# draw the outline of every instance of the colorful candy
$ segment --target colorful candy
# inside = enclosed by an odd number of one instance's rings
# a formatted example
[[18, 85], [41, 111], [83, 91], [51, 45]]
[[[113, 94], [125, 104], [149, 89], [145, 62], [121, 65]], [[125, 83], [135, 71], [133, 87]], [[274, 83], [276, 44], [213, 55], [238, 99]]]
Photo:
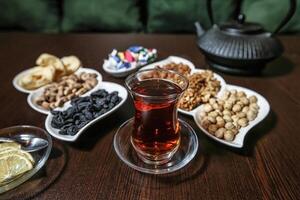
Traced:
[[108, 68], [115, 70], [125, 70], [130, 68], [134, 68], [142, 66], [152, 62], [156, 59], [157, 55], [157, 50], [155, 49], [148, 49], [141, 46], [132, 46], [123, 52], [119, 51], [119, 52], [115, 49], [109, 54], [109, 58], [106, 60], [104, 60], [104, 65]]

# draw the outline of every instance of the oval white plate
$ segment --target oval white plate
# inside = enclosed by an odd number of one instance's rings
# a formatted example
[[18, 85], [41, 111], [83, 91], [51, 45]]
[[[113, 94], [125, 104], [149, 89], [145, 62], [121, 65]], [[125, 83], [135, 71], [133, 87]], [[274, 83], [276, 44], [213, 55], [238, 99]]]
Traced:
[[118, 78], [125, 77], [130, 74], [136, 71], [139, 67], [124, 69], [126, 68], [116, 71], [118, 70], [114, 70], [107, 67], [103, 64], [103, 69], [106, 73], [110, 74], [110, 75]]
[[[21, 72], [15, 76], [12, 82], [14, 87], [19, 91], [25, 93], [31, 93], [39, 89], [41, 88], [38, 88], [33, 90], [29, 90], [22, 87], [18, 84], [18, 80], [27, 73], [28, 73], [28, 71], [32, 68], [28, 68], [30, 69], [27, 69]], [[83, 68], [81, 66], [75, 73], [79, 70]]]
[[145, 65], [143, 65], [135, 67], [127, 68], [123, 68], [119, 70], [112, 69], [108, 67], [104, 64], [107, 60], [104, 60], [104, 62], [102, 66], [102, 67], [104, 71], [112, 76], [120, 78], [123, 77], [125, 77], [134, 72]]
[[[200, 72], [200, 73], [206, 71], [203, 69], [196, 69], [193, 63], [186, 59], [180, 57], [174, 56], [169, 56], [168, 58], [158, 62], [153, 63], [141, 68], [140, 70], [151, 69], [155, 68], [157, 66], [162, 66], [173, 62], [177, 64], [182, 63], [189, 66], [191, 70], [191, 74], [195, 73]], [[226, 87], [226, 83], [224, 79], [219, 75], [215, 73], [214, 72], [214, 77], [219, 81], [221, 86], [220, 90], [217, 95], [217, 97], [218, 97], [222, 96], [223, 92], [224, 92]], [[192, 116], [196, 113], [197, 108], [202, 105], [200, 105], [190, 111], [186, 111], [182, 109], [178, 108], [178, 110], [180, 113]]]
[[28, 90], [22, 87], [18, 84], [18, 80], [27, 73], [29, 73], [27, 72], [31, 69], [27, 69], [23, 71], [16, 75], [13, 80], [13, 86], [19, 91], [25, 93], [30, 93], [34, 91], [36, 90]]
[[155, 68], [157, 66], [162, 66], [167, 64], [172, 63], [172, 62], [177, 64], [182, 63], [186, 65], [188, 65], [191, 70], [191, 71], [195, 70], [195, 67], [193, 63], [186, 59], [181, 57], [175, 56], [169, 56], [169, 57], [163, 60], [149, 64], [141, 68], [140, 70], [149, 69]]
[[[46, 85], [30, 93], [27, 98], [27, 102], [30, 106], [30, 107], [39, 112], [43, 114], [49, 114], [50, 112], [51, 111], [47, 110], [40, 106], [35, 103], [35, 99], [42, 95], [44, 91], [45, 87], [47, 87], [47, 85]], [[87, 68], [80, 68], [74, 73], [77, 75], [78, 75], [83, 72], [89, 73], [93, 73], [97, 74], [97, 78], [98, 82], [96, 86], [94, 88], [82, 95], [80, 96], [86, 96], [95, 91], [98, 86], [101, 85], [102, 81], [102, 75], [97, 71], [93, 69]], [[69, 102], [69, 101], [65, 103], [63, 107]]]
[[[122, 98], [121, 102], [109, 111], [91, 121], [81, 129], [73, 136], [69, 135], [63, 135], [59, 134], [59, 129], [56, 129], [51, 126], [51, 123], [53, 116], [51, 113], [47, 116], [45, 123], [46, 130], [54, 137], [61, 140], [72, 142], [76, 141], [81, 134], [89, 127], [96, 122], [106, 117], [114, 112], [122, 106], [126, 100], [128, 95], [127, 90], [122, 86], [118, 84], [110, 82], [102, 82], [102, 84], [98, 86], [96, 90], [100, 89], [104, 89], [110, 93], [114, 91], [117, 91], [119, 96]], [[66, 106], [62, 109], [58, 109], [60, 110], [64, 110], [71, 106], [69, 101]]]
[[231, 90], [235, 89], [239, 91], [243, 91], [245, 92], [247, 96], [255, 95], [257, 97], [258, 101], [257, 100], [258, 105], [260, 108], [257, 116], [254, 120], [249, 123], [249, 125], [240, 129], [238, 134], [235, 137], [233, 141], [228, 141], [221, 139], [218, 138], [214, 136], [204, 129], [201, 125], [200, 120], [197, 116], [197, 113], [200, 112], [203, 106], [200, 107], [194, 114], [194, 119], [198, 127], [208, 136], [216, 141], [229, 146], [238, 148], [242, 148], [244, 144], [244, 139], [247, 134], [252, 128], [263, 120], [268, 114], [270, 110], [270, 106], [268, 102], [263, 96], [256, 92], [246, 88], [238, 86], [232, 85], [227, 85], [226, 89]]

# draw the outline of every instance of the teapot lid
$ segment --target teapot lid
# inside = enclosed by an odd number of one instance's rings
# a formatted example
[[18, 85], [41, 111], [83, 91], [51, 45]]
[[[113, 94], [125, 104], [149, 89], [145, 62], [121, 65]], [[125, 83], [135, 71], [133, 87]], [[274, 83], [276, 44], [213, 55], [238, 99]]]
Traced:
[[245, 22], [245, 15], [243, 14], [239, 14], [237, 20], [233, 22], [229, 23], [225, 23], [221, 25], [220, 24], [220, 29], [228, 33], [241, 34], [256, 34], [263, 33], [264, 31], [263, 27], [260, 25], [256, 23]]

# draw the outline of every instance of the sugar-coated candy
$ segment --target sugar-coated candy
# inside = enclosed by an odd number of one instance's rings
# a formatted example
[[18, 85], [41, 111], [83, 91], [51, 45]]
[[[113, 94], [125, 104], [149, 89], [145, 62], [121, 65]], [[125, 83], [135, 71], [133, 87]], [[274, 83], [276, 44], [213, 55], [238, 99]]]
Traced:
[[156, 59], [157, 55], [157, 50], [155, 49], [148, 49], [141, 46], [132, 46], [123, 52], [118, 52], [115, 48], [109, 55], [109, 59], [104, 61], [104, 66], [111, 69], [118, 70], [133, 68], [135, 68], [149, 63], [154, 61]]

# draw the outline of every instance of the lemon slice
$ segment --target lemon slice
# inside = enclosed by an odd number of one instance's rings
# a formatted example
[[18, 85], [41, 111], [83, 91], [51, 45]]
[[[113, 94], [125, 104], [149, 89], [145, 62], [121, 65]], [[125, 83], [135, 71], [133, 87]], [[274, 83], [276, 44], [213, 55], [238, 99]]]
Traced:
[[24, 155], [26, 154], [18, 153], [5, 153], [0, 155], [0, 183], [2, 183], [7, 182], [7, 181], [32, 169], [33, 167], [33, 163]]
[[7, 149], [3, 151], [1, 149], [0, 154], [0, 158], [3, 155], [4, 156], [16, 154], [22, 156], [24, 156], [34, 164], [34, 160], [30, 153], [27, 152], [22, 150], [10, 148], [7, 148]]
[[3, 148], [14, 148], [21, 149], [21, 145], [15, 142], [3, 142], [5, 143], [0, 143], [0, 150], [1, 152]]

